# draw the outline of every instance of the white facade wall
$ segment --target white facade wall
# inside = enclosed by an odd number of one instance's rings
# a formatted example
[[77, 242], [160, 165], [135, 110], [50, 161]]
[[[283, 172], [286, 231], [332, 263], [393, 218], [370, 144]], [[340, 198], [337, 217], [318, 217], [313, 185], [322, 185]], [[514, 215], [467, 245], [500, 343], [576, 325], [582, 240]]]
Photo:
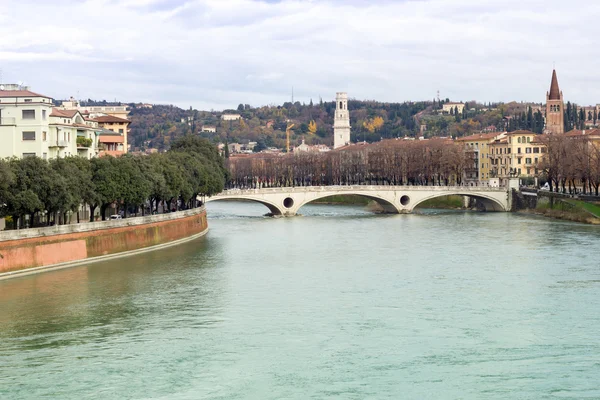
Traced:
[[21, 158], [28, 155], [35, 155], [39, 157], [48, 156], [49, 152], [47, 140], [43, 141], [45, 135], [46, 139], [50, 133], [50, 128], [49, 124], [52, 107], [51, 99], [43, 97], [0, 97], [1, 120], [0, 121], [0, 157], [16, 157]]
[[[79, 113], [72, 118], [55, 116], [51, 116], [53, 109], [51, 99], [43, 96], [31, 96], [7, 97], [8, 91], [0, 92], [0, 158], [13, 157], [35, 156], [45, 159], [78, 155], [90, 158], [96, 155], [97, 141], [95, 132], [99, 129], [92, 123], [87, 123]], [[94, 139], [91, 148], [78, 148], [77, 143], [78, 134]], [[77, 124], [81, 126], [72, 125]]]

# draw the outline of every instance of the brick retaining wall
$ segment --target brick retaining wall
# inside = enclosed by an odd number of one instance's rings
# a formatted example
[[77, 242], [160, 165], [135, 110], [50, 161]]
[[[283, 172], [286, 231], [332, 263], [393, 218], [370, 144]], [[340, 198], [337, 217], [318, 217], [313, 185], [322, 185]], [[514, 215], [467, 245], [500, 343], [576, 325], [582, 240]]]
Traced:
[[131, 251], [179, 240], [202, 233], [208, 228], [205, 209], [202, 207], [180, 212], [100, 222], [78, 224], [0, 232], [0, 273], [15, 271], [82, 260], [88, 258]]

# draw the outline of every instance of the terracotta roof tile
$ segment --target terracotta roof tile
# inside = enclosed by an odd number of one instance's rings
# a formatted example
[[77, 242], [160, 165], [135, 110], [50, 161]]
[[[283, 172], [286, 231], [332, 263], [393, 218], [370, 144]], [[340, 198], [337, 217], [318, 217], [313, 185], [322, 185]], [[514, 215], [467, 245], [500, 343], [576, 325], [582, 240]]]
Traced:
[[95, 118], [95, 121], [99, 122], [112, 123], [127, 123], [131, 122], [129, 120], [117, 117], [115, 116], [107, 115], [105, 116], [99, 116]]
[[13, 97], [42, 97], [50, 99], [50, 97], [32, 92], [28, 90], [0, 90], [0, 98]]

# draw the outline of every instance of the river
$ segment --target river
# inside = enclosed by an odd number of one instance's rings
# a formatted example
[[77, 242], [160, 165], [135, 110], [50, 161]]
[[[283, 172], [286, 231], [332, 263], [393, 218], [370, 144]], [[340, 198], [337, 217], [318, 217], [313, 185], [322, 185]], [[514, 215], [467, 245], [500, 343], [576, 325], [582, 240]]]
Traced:
[[0, 282], [0, 399], [491, 399], [600, 399], [600, 231], [598, 227], [516, 214], [437, 211], [426, 210], [414, 215], [375, 215], [354, 206], [307, 205], [300, 211], [305, 215], [292, 218], [264, 218], [265, 208], [258, 204], [216, 202], [208, 205], [210, 232], [204, 237], [183, 245], [151, 253]]

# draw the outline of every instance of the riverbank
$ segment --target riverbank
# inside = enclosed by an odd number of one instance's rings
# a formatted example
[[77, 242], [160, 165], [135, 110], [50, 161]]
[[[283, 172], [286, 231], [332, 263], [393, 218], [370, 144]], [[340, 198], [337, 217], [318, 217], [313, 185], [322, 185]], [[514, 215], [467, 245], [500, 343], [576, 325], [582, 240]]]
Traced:
[[453, 195], [448, 196], [443, 196], [434, 198], [423, 202], [418, 205], [417, 208], [444, 209], [465, 209], [463, 196]]
[[547, 197], [543, 200], [539, 198], [536, 207], [537, 208], [521, 210], [518, 212], [522, 213], [539, 215], [555, 219], [565, 220], [575, 222], [598, 225], [600, 224], [600, 205], [594, 203], [590, 203], [579, 200], [554, 198], [552, 202]]
[[61, 268], [78, 264], [103, 260], [109, 257], [119, 257], [160, 248], [203, 235], [208, 229], [205, 207], [172, 213], [91, 223], [86, 223], [0, 232], [0, 278], [11, 276], [25, 272]]

